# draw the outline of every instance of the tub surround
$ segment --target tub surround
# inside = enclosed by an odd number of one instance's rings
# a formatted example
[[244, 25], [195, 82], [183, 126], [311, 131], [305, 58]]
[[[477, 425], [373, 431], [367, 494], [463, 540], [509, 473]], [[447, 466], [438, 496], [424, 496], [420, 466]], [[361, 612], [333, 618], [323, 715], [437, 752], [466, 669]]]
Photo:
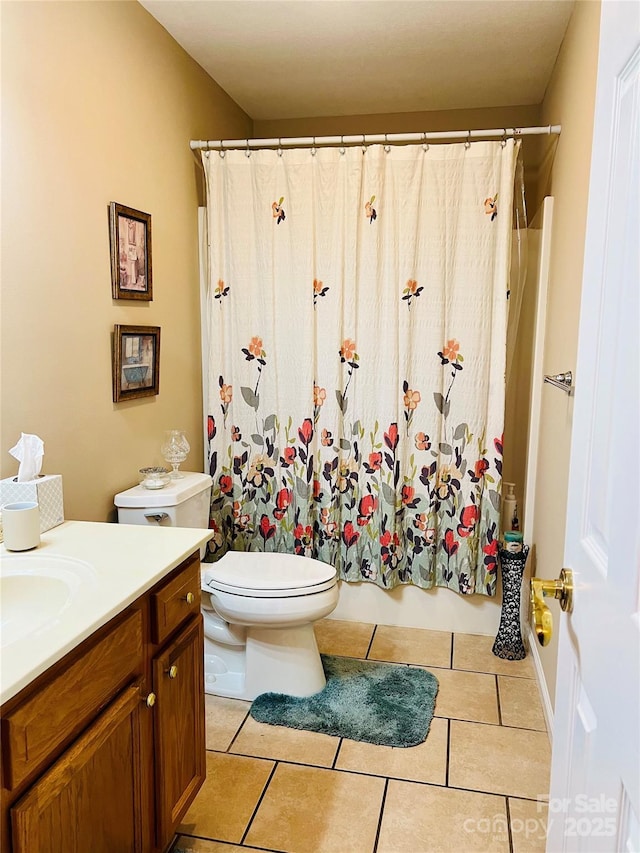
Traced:
[[[209, 539], [211, 534], [207, 529], [147, 527], [89, 522], [69, 521], [41, 535], [41, 545], [32, 551], [22, 553], [20, 557], [27, 569], [31, 558], [68, 557], [88, 563], [92, 570], [88, 579], [89, 593], [72, 600], [59, 619], [41, 630], [2, 648], [2, 666], [0, 676], [0, 703], [4, 703], [85, 639], [141, 596]], [[0, 559], [17, 556], [2, 545], [0, 549]]]

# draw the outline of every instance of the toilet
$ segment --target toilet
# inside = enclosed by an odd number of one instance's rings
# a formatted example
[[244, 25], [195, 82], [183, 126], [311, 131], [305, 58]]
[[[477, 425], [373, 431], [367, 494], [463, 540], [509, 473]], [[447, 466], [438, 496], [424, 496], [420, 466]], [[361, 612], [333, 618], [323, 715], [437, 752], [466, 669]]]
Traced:
[[[205, 692], [216, 695], [251, 700], [265, 691], [303, 697], [322, 691], [326, 681], [313, 630], [313, 623], [331, 613], [338, 603], [338, 589], [335, 568], [317, 560], [297, 555], [274, 552], [249, 552], [229, 551], [217, 563], [201, 563], [201, 593], [205, 640]], [[159, 489], [148, 489], [140, 485], [117, 494], [114, 499], [120, 524], [208, 528], [212, 481], [210, 475], [184, 472], [184, 476]]]

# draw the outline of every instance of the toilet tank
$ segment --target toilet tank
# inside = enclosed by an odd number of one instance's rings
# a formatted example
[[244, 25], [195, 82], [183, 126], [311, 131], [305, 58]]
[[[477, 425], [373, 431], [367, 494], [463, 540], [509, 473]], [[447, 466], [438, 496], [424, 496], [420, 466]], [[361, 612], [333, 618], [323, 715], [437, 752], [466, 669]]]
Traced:
[[118, 523], [202, 528], [209, 529], [209, 521], [212, 480], [208, 474], [183, 472], [183, 477], [171, 481], [161, 489], [148, 489], [139, 485], [117, 494], [113, 502], [118, 509]]

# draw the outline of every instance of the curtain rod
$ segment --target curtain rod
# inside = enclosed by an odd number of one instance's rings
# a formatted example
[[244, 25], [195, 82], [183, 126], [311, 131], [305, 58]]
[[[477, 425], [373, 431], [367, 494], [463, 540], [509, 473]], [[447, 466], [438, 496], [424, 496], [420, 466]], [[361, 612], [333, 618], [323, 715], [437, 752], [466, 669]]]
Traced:
[[214, 150], [291, 147], [382, 144], [420, 142], [424, 143], [432, 140], [453, 139], [464, 139], [468, 141], [472, 139], [505, 138], [533, 135], [543, 135], [560, 134], [562, 125], [549, 125], [549, 126], [476, 130], [436, 131], [432, 132], [416, 133], [365, 134], [332, 136], [304, 137], [291, 137], [259, 139], [211, 140], [190, 140], [191, 150]]

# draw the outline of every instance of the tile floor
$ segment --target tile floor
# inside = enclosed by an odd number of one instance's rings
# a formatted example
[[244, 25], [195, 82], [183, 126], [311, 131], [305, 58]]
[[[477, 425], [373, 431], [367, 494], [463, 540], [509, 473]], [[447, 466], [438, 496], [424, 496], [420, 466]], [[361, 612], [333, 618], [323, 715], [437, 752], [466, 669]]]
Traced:
[[491, 637], [326, 620], [316, 624], [317, 642], [322, 653], [424, 666], [437, 676], [440, 686], [430, 732], [424, 744], [406, 749], [377, 746], [325, 735], [256, 723], [248, 714], [250, 702], [207, 696], [207, 780], [184, 819], [176, 848], [191, 853], [234, 853], [244, 850], [296, 853], [441, 853], [534, 853], [544, 851], [550, 751], [543, 713], [530, 657], [518, 662], [502, 661], [491, 653]]

